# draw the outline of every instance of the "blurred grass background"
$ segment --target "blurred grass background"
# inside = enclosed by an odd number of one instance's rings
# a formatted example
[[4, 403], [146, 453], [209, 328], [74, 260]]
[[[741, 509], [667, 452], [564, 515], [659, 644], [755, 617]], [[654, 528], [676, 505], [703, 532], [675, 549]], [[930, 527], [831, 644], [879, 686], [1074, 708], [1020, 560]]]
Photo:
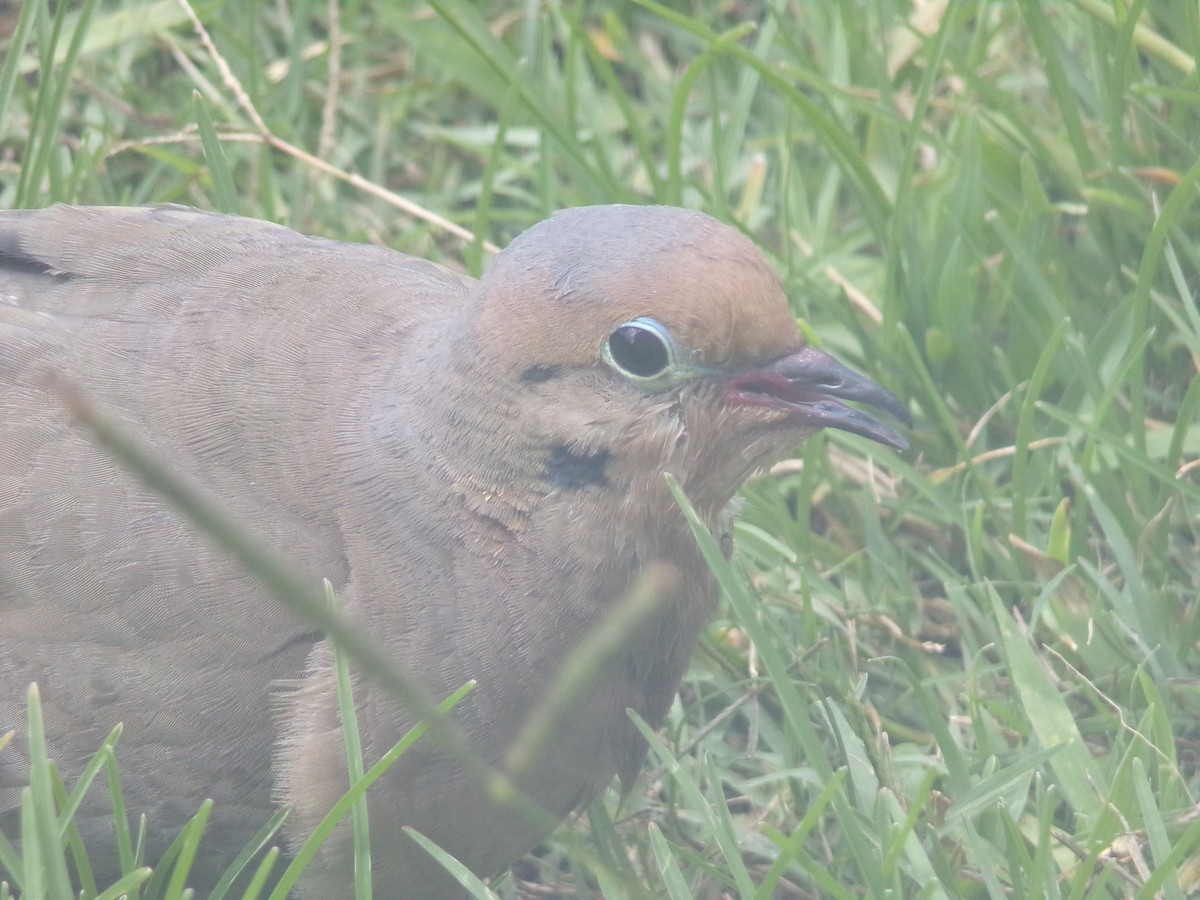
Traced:
[[811, 339], [905, 397], [916, 416], [912, 450], [902, 456], [839, 433], [816, 439], [748, 487], [726, 606], [708, 633], [648, 771], [622, 807], [614, 795], [575, 825], [602, 865], [584, 864], [570, 842], [550, 842], [498, 889], [509, 896], [1183, 898], [1200, 895], [1200, 694], [1198, 596], [1200, 341], [1200, 88], [1200, 6], [1193, 0], [927, 0], [644, 2], [201, 2], [189, 11], [175, 0], [0, 3], [0, 207], [177, 202], [271, 219], [312, 234], [379, 243], [477, 273], [496, 246], [560, 207], [606, 202], [667, 203], [702, 209], [745, 230], [775, 262]]

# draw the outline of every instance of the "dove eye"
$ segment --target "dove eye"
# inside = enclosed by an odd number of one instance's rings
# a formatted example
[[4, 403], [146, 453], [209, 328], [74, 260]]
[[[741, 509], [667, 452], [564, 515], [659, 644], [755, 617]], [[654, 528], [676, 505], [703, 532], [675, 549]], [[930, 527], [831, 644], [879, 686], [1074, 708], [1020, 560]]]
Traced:
[[665, 327], [653, 318], [640, 317], [618, 326], [609, 336], [602, 347], [602, 355], [605, 361], [619, 372], [635, 381], [656, 381], [672, 367], [676, 357], [676, 347], [673, 339]]

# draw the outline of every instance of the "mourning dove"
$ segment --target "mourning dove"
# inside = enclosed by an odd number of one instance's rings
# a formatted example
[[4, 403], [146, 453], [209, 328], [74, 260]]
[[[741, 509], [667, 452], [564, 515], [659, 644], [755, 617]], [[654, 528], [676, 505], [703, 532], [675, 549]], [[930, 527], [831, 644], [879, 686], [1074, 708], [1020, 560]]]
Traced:
[[[58, 208], [0, 213], [0, 733], [15, 728], [19, 739], [0, 754], [0, 828], [11, 837], [28, 765], [20, 754], [26, 685], [40, 684], [51, 755], [73, 777], [115, 723], [125, 723], [118, 751], [128, 812], [148, 815], [151, 862], [206, 796], [216, 801], [196, 880], [213, 877], [281, 802], [293, 806], [288, 833], [293, 849], [348, 786], [327, 642], [73, 424], [48, 373], [66, 377], [142, 436], [159, 456], [217, 497], [315, 582], [328, 578], [347, 612], [434, 699], [474, 678], [478, 687], [451, 715], [474, 750], [493, 768], [577, 646], [652, 563], [676, 574], [654, 614], [573, 703], [519, 787], [557, 819], [584, 805], [617, 774], [628, 785], [646, 749], [626, 710], [661, 724], [718, 592], [665, 478], [674, 475], [709, 528], [727, 534], [730, 500], [743, 481], [825, 426], [904, 449], [900, 434], [843, 401], [863, 402], [904, 420], [905, 409], [889, 392], [804, 344], [776, 274], [748, 238], [700, 213], [665, 207], [601, 206], [566, 210], [524, 232], [477, 281], [391, 250], [306, 237], [276, 224], [179, 208]], [[439, 865], [400, 830], [410, 824], [485, 877], [514, 862], [546, 833], [486, 799], [452, 754], [425, 738], [370, 793], [376, 896], [435, 898], [459, 893]], [[368, 765], [409, 729], [414, 717], [367, 679], [358, 681], [356, 705]], [[351, 832], [340, 831], [309, 870], [303, 897], [349, 895]], [[100, 864], [112, 857], [111, 815], [102, 796], [80, 809], [79, 827]]]

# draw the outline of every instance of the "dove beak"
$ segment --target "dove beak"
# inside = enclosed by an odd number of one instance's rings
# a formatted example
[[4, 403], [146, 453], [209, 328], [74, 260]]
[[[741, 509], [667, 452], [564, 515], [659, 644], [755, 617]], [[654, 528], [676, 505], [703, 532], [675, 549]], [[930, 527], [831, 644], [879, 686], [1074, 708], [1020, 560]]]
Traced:
[[869, 379], [849, 369], [826, 354], [806, 347], [760, 368], [739, 372], [726, 380], [723, 387], [724, 398], [733, 405], [765, 407], [787, 413], [789, 423], [817, 428], [829, 427], [860, 435], [901, 451], [909, 447], [908, 441], [894, 429], [844, 402], [849, 401], [873, 407], [907, 426], [912, 422], [906, 408], [892, 393]]

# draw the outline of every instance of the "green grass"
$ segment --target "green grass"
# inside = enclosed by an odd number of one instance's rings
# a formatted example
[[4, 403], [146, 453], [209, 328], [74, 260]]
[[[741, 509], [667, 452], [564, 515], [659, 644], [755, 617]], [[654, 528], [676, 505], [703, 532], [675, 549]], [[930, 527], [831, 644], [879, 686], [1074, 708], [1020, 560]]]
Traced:
[[[1200, 14], [1194, 2], [1105, 0], [900, 2], [526, 3], [207, 2], [195, 8], [213, 43], [206, 45], [175, 0], [60, 4], [57, 21], [42, 0], [0, 5], [0, 205], [178, 202], [273, 219], [310, 233], [381, 243], [478, 273], [496, 246], [559, 207], [602, 202], [657, 202], [697, 207], [744, 228], [773, 259], [813, 340], [907, 398], [916, 417], [912, 451], [901, 456], [839, 433], [815, 439], [790, 463], [750, 483], [733, 567], [715, 561], [727, 595], [640, 782], [622, 807], [613, 795], [575, 826], [582, 839], [555, 842], [520, 874], [609, 897], [1189, 897], [1200, 891], [1199, 471], [1200, 93]], [[55, 864], [26, 884], [25, 897], [54, 896]], [[56, 787], [38, 776], [30, 795], [50, 805]]]

